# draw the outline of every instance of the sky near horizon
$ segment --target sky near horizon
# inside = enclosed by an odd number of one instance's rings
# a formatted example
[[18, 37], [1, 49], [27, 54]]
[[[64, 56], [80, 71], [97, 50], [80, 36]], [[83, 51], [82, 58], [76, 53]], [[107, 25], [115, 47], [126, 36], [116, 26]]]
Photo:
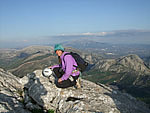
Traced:
[[150, 30], [150, 0], [0, 0], [0, 41], [4, 41], [21, 39], [25, 41], [26, 40], [35, 37], [49, 36], [53, 36], [61, 34], [74, 34], [78, 33], [97, 32], [109, 31], [118, 30], [139, 29]]

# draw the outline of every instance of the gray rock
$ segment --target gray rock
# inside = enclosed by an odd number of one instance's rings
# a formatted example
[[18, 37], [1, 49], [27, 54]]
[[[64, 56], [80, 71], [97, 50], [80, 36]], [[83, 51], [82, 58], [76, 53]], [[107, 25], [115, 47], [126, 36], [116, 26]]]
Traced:
[[5, 71], [2, 69], [0, 69], [0, 112], [3, 113], [31, 113], [26, 109], [24, 109], [24, 106], [22, 102], [20, 101], [23, 101], [21, 97], [22, 97], [23, 91], [23, 87], [20, 82], [19, 78], [16, 77], [10, 73]]
[[[52, 109], [56, 111], [58, 113], [146, 113], [150, 112], [150, 111], [146, 106], [145, 104], [139, 101], [138, 101], [133, 97], [127, 94], [119, 92], [119, 91], [111, 89], [111, 88], [106, 86], [102, 84], [96, 84], [85, 80], [81, 80], [83, 88], [79, 89], [76, 89], [73, 87], [68, 88], [64, 89], [57, 88], [54, 83], [49, 82], [49, 78], [43, 76], [41, 70], [37, 70], [33, 73], [36, 75], [34, 80], [32, 83], [28, 83], [31, 84], [26, 93], [28, 93], [29, 97], [30, 98], [34, 100], [34, 103], [32, 105], [35, 103], [39, 105], [40, 107], [45, 109], [47, 110]], [[54, 81], [54, 77], [50, 78], [53, 82]], [[141, 108], [142, 105], [142, 110]]]
[[31, 110], [38, 109], [43, 109], [44, 111], [45, 112], [49, 110], [53, 110], [57, 113], [149, 113], [150, 111], [144, 103], [136, 100], [136, 99], [128, 94], [119, 92], [118, 90], [111, 89], [111, 88], [102, 84], [97, 84], [81, 79], [82, 85], [83, 87], [80, 89], [76, 89], [73, 87], [68, 88], [64, 89], [58, 88], [54, 85], [55, 78], [52, 76], [48, 78], [43, 76], [41, 70], [37, 70], [27, 76], [20, 79], [8, 72], [3, 71], [5, 70], [0, 69], [0, 112], [3, 113], [30, 113]]

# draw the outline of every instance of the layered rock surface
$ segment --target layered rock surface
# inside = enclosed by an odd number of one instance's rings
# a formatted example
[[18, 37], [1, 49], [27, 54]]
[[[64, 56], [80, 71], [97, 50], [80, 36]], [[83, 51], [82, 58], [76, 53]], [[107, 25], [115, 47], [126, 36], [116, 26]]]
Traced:
[[57, 88], [54, 83], [55, 79], [53, 76], [52, 76], [48, 78], [43, 76], [41, 70], [37, 70], [33, 73], [26, 76], [22, 78], [21, 79], [14, 76], [10, 73], [0, 70], [0, 112], [4, 113], [8, 112], [9, 113], [15, 112], [22, 113], [30, 113], [31, 110], [40, 109], [41, 109], [46, 112], [47, 111], [51, 109], [58, 113], [149, 113], [150, 111], [145, 104], [137, 100], [131, 96], [125, 93], [122, 93], [116, 90], [114, 90], [102, 84], [96, 84], [85, 80], [81, 80], [83, 88], [79, 89], [75, 89], [74, 87], [63, 89]]
[[10, 73], [5, 71], [2, 69], [0, 69], [0, 113], [30, 113], [29, 110], [25, 109], [24, 106], [23, 102], [21, 102], [23, 98], [22, 99], [23, 90], [23, 86], [20, 82], [20, 78], [18, 78]]
[[[71, 88], [61, 89], [56, 87], [54, 83], [54, 77], [47, 78], [42, 75], [42, 71], [40, 70], [36, 70], [35, 72], [21, 79], [24, 81], [23, 79], [30, 80], [24, 85], [25, 87], [25, 101], [26, 107], [30, 107], [27, 109], [32, 109], [38, 105], [38, 107], [41, 107], [48, 110], [49, 109], [54, 109], [56, 112], [61, 113], [112, 113], [143, 113], [150, 112], [150, 111], [145, 105], [145, 104], [137, 100], [131, 96], [125, 93], [124, 94], [116, 90], [114, 90], [102, 84], [97, 85], [97, 84], [84, 80], [82, 80], [82, 86], [84, 86], [80, 89], [76, 89], [72, 87]], [[35, 102], [36, 104], [31, 103], [31, 100]], [[33, 106], [28, 106], [28, 104], [32, 105]], [[141, 108], [142, 105], [142, 110]]]

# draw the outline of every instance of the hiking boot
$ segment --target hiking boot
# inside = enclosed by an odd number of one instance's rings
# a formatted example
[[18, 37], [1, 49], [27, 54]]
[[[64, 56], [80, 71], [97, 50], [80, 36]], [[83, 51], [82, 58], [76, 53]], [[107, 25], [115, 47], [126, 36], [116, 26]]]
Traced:
[[75, 85], [77, 89], [81, 88], [81, 81], [79, 77], [76, 81], [76, 85]]

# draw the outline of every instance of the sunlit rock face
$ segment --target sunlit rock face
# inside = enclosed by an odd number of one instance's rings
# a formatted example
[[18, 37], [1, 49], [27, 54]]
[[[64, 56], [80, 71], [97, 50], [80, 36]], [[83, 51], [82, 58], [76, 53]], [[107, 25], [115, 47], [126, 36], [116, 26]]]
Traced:
[[[143, 102], [138, 101], [133, 97], [125, 93], [122, 93], [116, 90], [114, 90], [102, 84], [96, 84], [85, 80], [81, 80], [82, 84], [82, 88], [80, 89], [76, 89], [73, 87], [67, 88], [65, 89], [57, 88], [55, 84], [55, 80], [54, 76], [52, 76], [48, 78], [43, 76], [41, 70], [37, 70], [20, 80], [22, 81], [26, 80], [26, 84], [24, 81], [24, 91], [25, 107], [29, 109], [39, 109], [41, 108], [47, 110], [52, 109], [59, 113], [71, 112], [72, 113], [95, 113], [99, 112], [106, 113], [128, 113], [126, 112], [133, 113], [142, 113], [149, 112], [149, 110]], [[141, 108], [142, 105], [142, 110]]]
[[42, 112], [46, 112], [49, 110], [54, 110], [54, 112], [59, 113], [146, 113], [150, 112], [150, 111], [145, 104], [139, 101], [138, 101], [133, 97], [125, 93], [122, 93], [117, 90], [112, 89], [102, 84], [97, 84], [81, 79], [82, 84], [82, 88], [78, 89], [77, 89], [73, 87], [67, 88], [65, 89], [57, 88], [55, 84], [55, 78], [53, 75], [49, 77], [44, 77], [42, 74], [42, 70], [37, 70], [32, 73], [27, 75], [22, 78], [18, 78], [10, 73], [5, 71], [2, 69], [0, 69], [0, 112], [5, 113], [30, 113], [35, 110], [40, 109], [44, 111]]

